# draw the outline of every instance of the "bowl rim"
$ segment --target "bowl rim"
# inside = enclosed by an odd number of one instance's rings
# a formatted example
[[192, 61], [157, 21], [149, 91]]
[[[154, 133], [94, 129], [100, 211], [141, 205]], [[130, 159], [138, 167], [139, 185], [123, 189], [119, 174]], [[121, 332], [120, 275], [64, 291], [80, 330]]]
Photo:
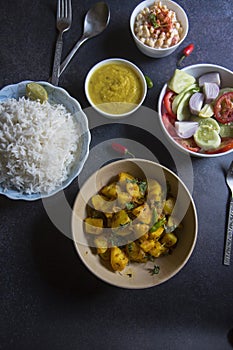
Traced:
[[[167, 48], [154, 48], [149, 46], [145, 44], [141, 41], [138, 38], [135, 34], [134, 29], [134, 25], [135, 19], [140, 10], [137, 10], [143, 6], [146, 7], [150, 5], [153, 5], [155, 1], [153, 0], [145, 0], [141, 2], [134, 8], [134, 9], [130, 16], [130, 30], [133, 37], [136, 43], [142, 47], [147, 49], [152, 52], [161, 52], [165, 53], [171, 50], [175, 51], [176, 48], [182, 44], [182, 43], [186, 38], [189, 31], [189, 20], [186, 12], [183, 7], [176, 2], [172, 0], [164, 0], [168, 3], [170, 3], [179, 8], [182, 13], [183, 13], [185, 20], [185, 26], [183, 36], [181, 40], [176, 44]], [[163, 4], [163, 0], [162, 1], [162, 6]]]
[[[233, 148], [225, 152], [219, 153], [210, 154], [200, 153], [189, 150], [182, 146], [172, 138], [165, 127], [163, 122], [162, 119], [162, 103], [167, 87], [167, 83], [165, 83], [162, 88], [159, 95], [157, 107], [158, 108], [159, 120], [162, 129], [167, 136], [170, 142], [179, 150], [185, 153], [195, 157], [202, 158], [209, 158], [220, 157], [226, 155], [227, 155], [233, 152]], [[189, 65], [182, 68], [180, 69], [184, 71], [191, 69], [202, 68], [210, 68], [222, 70], [232, 75], [232, 79], [233, 77], [233, 71], [227, 68], [217, 64], [205, 63], [199, 63], [201, 64], [196, 63], [198, 64]]]
[[[87, 116], [82, 109], [80, 103], [74, 98], [63, 88], [42, 80], [24, 80], [17, 83], [7, 85], [3, 86], [0, 90], [0, 97], [6, 89], [11, 89], [16, 90], [20, 86], [26, 86], [26, 84], [33, 82], [40, 84], [43, 86], [47, 86], [53, 90], [57, 90], [62, 92], [73, 104], [77, 108], [78, 112], [82, 114], [83, 118], [84, 127], [84, 131], [86, 139], [86, 148], [85, 153], [81, 159], [80, 158], [79, 168], [77, 172], [75, 172], [74, 176], [69, 177], [63, 182], [61, 186], [56, 188], [52, 191], [48, 193], [40, 193], [24, 194], [19, 191], [11, 189], [10, 188], [5, 190], [0, 186], [0, 195], [4, 195], [10, 199], [17, 200], [33, 201], [41, 199], [50, 197], [67, 188], [81, 172], [88, 157], [89, 153], [89, 149], [91, 140], [91, 136], [89, 128]], [[11, 97], [5, 96], [0, 100], [0, 104], [6, 100]], [[20, 97], [18, 94], [18, 98]]]
[[[198, 220], [197, 209], [193, 198], [189, 190], [183, 181], [182, 181], [177, 174], [168, 168], [161, 164], [150, 160], [138, 158], [129, 158], [125, 159], [117, 160], [111, 163], [106, 165], [92, 173], [84, 183], [80, 189], [74, 201], [73, 205], [71, 221], [71, 230], [73, 243], [78, 256], [82, 262], [90, 272], [104, 282], [117, 287], [128, 289], [144, 289], [154, 287], [166, 282], [172, 278], [182, 270], [189, 260], [193, 252], [196, 245], [198, 233]], [[96, 272], [95, 268], [89, 265], [85, 258], [80, 251], [80, 246], [83, 246], [83, 244], [76, 241], [75, 231], [74, 227], [75, 223], [75, 207], [77, 204], [79, 199], [82, 195], [82, 189], [87, 186], [88, 182], [95, 178], [99, 171], [103, 171], [109, 168], [114, 164], [118, 165], [118, 164], [127, 162], [132, 162], [138, 164], [142, 163], [145, 164], [150, 164], [155, 166], [170, 174], [182, 186], [186, 193], [190, 202], [192, 208], [194, 220], [194, 227], [193, 234], [192, 243], [189, 248], [188, 252], [185, 258], [181, 264], [168, 276], [157, 282], [149, 285], [142, 284], [141, 286], [128, 284], [127, 287], [123, 282], [120, 286], [118, 282], [110, 281], [107, 278]]]
[[[147, 86], [146, 82], [145, 77], [142, 71], [137, 65], [130, 61], [123, 58], [113, 57], [111, 58], [107, 58], [103, 60], [98, 62], [93, 66], [91, 67], [86, 76], [84, 85], [84, 89], [86, 97], [91, 106], [92, 107], [99, 113], [105, 117], [109, 118], [110, 119], [118, 119], [122, 118], [127, 117], [137, 111], [143, 103], [146, 97], [147, 91]], [[129, 111], [125, 113], [118, 114], [114, 114], [108, 113], [103, 111], [94, 104], [91, 99], [89, 95], [88, 88], [89, 81], [93, 73], [100, 67], [108, 64], [112, 62], [117, 62], [125, 64], [132, 68], [137, 74], [140, 79], [142, 86], [143, 90], [142, 97], [139, 104], [136, 105], [136, 107]]]

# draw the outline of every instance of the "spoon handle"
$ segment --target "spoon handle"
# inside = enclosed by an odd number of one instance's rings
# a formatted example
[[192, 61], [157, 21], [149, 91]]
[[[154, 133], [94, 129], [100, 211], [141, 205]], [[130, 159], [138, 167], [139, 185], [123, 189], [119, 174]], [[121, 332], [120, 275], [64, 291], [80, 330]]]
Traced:
[[75, 54], [76, 52], [79, 48], [88, 38], [87, 36], [83, 35], [75, 45], [68, 55], [66, 57], [63, 62], [62, 62], [60, 66], [59, 76], [60, 78], [60, 76], [66, 68], [69, 63]]

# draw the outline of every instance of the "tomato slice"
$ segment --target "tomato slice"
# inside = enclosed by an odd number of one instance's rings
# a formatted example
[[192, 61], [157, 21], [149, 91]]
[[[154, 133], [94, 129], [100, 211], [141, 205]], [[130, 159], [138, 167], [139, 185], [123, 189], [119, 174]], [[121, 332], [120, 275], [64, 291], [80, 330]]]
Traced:
[[233, 149], [233, 138], [223, 138], [220, 146], [216, 149], [210, 150], [205, 152], [205, 153], [210, 154], [214, 154], [226, 152], [232, 149]]
[[168, 132], [172, 137], [176, 137], [177, 135], [174, 125], [175, 120], [169, 115], [171, 114], [166, 113], [165, 112], [162, 116], [163, 123], [165, 127]]
[[165, 94], [163, 99], [163, 103], [165, 107], [167, 112], [171, 117], [175, 119], [177, 118], [175, 114], [173, 113], [172, 108], [172, 102], [176, 94], [172, 91], [168, 90]]
[[233, 121], [233, 92], [229, 92], [225, 93], [218, 98], [215, 104], [214, 109], [215, 118], [220, 122], [224, 124], [228, 123], [232, 121]]
[[176, 137], [174, 138], [177, 143], [178, 143], [183, 147], [193, 152], [197, 152], [196, 153], [200, 151], [200, 147], [198, 146], [197, 145], [194, 140], [193, 137], [187, 139], [183, 139], [178, 137]]

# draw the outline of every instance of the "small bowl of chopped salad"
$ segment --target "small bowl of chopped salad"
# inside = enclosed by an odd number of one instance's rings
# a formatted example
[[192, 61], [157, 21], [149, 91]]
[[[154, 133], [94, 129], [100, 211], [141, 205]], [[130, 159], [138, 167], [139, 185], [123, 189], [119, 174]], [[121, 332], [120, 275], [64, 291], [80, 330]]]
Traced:
[[138, 49], [144, 54], [153, 58], [158, 58], [165, 57], [174, 52], [185, 39], [189, 30], [189, 22], [186, 13], [182, 7], [172, 0], [164, 0], [160, 1], [154, 0], [145, 0], [138, 4], [131, 14], [130, 21], [130, 28], [133, 39]]
[[176, 69], [167, 84], [165, 84], [161, 91], [158, 102], [158, 109], [161, 125], [163, 130], [173, 145], [182, 151], [191, 155], [201, 157], [215, 157], [225, 155], [233, 152], [233, 72], [221, 66], [210, 64], [197, 64], [180, 69]]

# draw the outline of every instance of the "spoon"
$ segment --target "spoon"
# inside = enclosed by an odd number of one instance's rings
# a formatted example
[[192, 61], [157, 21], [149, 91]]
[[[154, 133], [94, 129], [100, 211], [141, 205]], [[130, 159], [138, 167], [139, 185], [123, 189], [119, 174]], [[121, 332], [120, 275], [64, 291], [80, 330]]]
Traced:
[[102, 32], [107, 26], [109, 22], [110, 16], [110, 11], [107, 4], [103, 2], [98, 2], [92, 6], [86, 14], [84, 21], [84, 29], [83, 34], [81, 37], [67, 56], [60, 66], [60, 71], [59, 76], [61, 75], [80, 46], [87, 40], [96, 36]]

